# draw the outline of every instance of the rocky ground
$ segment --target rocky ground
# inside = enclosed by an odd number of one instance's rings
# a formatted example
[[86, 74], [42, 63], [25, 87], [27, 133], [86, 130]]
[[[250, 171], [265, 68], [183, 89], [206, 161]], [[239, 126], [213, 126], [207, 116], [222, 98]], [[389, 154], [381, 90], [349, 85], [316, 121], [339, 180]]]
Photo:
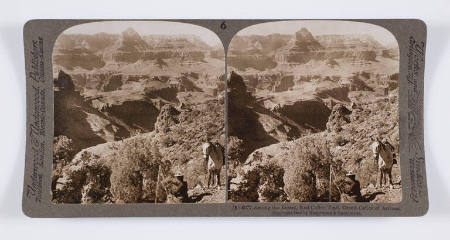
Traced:
[[[279, 134], [266, 130], [272, 128], [280, 128], [273, 125], [262, 127], [259, 133], [254, 131], [246, 135], [244, 131], [234, 131], [233, 121], [230, 121], [229, 156], [230, 195], [232, 201], [330, 201], [339, 201], [337, 183], [342, 180], [347, 172], [355, 173], [368, 200], [376, 202], [391, 201], [398, 201], [401, 197], [400, 161], [393, 171], [394, 181], [397, 187], [393, 189], [379, 189], [382, 193], [378, 194], [376, 189], [368, 186], [376, 184], [377, 170], [370, 145], [376, 138], [387, 138], [394, 146], [398, 155], [399, 130], [398, 125], [398, 90], [392, 90], [388, 95], [378, 94], [373, 89], [367, 88], [367, 90], [345, 91], [345, 101], [340, 101], [334, 97], [334, 104], [330, 110], [325, 104], [320, 114], [320, 108], [312, 107], [302, 115], [309, 114], [312, 121], [318, 116], [325, 115], [326, 119], [322, 125], [308, 128], [308, 118], [293, 119], [284, 115], [280, 108], [266, 111], [275, 113], [271, 116], [283, 116], [294, 121], [298, 133], [290, 139]], [[245, 86], [243, 79], [233, 72], [230, 78], [231, 91], [229, 95], [230, 103], [230, 118], [236, 117], [254, 122], [252, 126], [263, 125], [268, 122], [260, 118], [250, 118], [253, 112], [262, 112], [262, 105], [254, 101], [251, 93], [243, 90], [236, 90], [233, 86]], [[258, 142], [261, 147], [255, 146], [251, 140], [261, 134], [272, 137], [272, 142]], [[316, 102], [323, 104], [325, 99], [337, 94], [331, 87], [329, 94], [316, 94]], [[301, 189], [307, 192], [308, 197], [304, 198], [299, 197], [300, 193], [292, 190], [296, 188]], [[330, 188], [329, 184], [330, 168], [332, 168], [335, 185]], [[238, 99], [239, 106], [234, 106], [233, 99]], [[305, 102], [300, 100], [296, 103], [300, 105]]]
[[[224, 201], [225, 192], [224, 188], [225, 178], [224, 169], [222, 175], [222, 191], [205, 189], [206, 170], [202, 155], [201, 145], [205, 142], [206, 136], [224, 145], [224, 128], [223, 101], [212, 100], [207, 103], [193, 106], [186, 105], [186, 109], [177, 109], [171, 105], [163, 106], [155, 124], [155, 131], [138, 135], [118, 141], [108, 142], [84, 149], [74, 155], [73, 159], [61, 168], [54, 172], [54, 184], [53, 199], [57, 202], [79, 202], [83, 203], [96, 202], [155, 202], [155, 187], [159, 170], [162, 185], [168, 185], [173, 177], [175, 172], [180, 171], [184, 174], [184, 179], [187, 183], [189, 189], [195, 190], [190, 197], [195, 201], [200, 201], [204, 202], [217, 201], [223, 196], [220, 202]], [[126, 194], [135, 194], [137, 198], [129, 199], [120, 198], [124, 193], [116, 193], [113, 189], [125, 189]], [[165, 193], [170, 186], [166, 186], [161, 189], [157, 202], [165, 202]], [[127, 183], [120, 180], [123, 175], [136, 174], [136, 178]], [[83, 190], [88, 195], [94, 195], [93, 200], [83, 200]]]

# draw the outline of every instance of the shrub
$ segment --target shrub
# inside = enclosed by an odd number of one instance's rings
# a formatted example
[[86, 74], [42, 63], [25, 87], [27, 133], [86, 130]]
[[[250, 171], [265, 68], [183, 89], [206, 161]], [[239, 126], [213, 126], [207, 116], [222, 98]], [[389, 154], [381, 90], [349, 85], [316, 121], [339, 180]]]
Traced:
[[286, 194], [284, 191], [284, 187], [285, 185], [283, 180], [284, 174], [284, 169], [277, 165], [273, 163], [268, 163], [270, 164], [258, 166], [255, 170], [259, 173], [258, 193], [260, 201], [271, 202], [280, 202], [288, 200]]
[[84, 185], [81, 190], [81, 200], [80, 198], [81, 203], [98, 203], [111, 202], [112, 198], [109, 190], [110, 188], [110, 176], [111, 172], [110, 169], [105, 166], [98, 164], [88, 165], [83, 169], [85, 173], [85, 178]]
[[284, 183], [283, 179], [284, 175], [284, 169], [278, 165], [272, 162], [264, 164], [258, 165], [245, 172], [241, 173], [230, 181], [230, 196], [233, 202], [254, 202], [258, 201], [265, 202], [282, 202], [287, 201], [287, 196], [284, 190]]
[[305, 171], [305, 167], [297, 166], [289, 171], [286, 180], [289, 183], [286, 187], [286, 191], [292, 203], [293, 202], [312, 202], [317, 200], [316, 176], [309, 170]]
[[[158, 149], [153, 141], [149, 142], [142, 139], [130, 139], [129, 141], [125, 142], [118, 154], [112, 166], [111, 183], [111, 192], [116, 201], [128, 203], [133, 202], [151, 202], [155, 200], [156, 196], [156, 189], [158, 174], [158, 172], [163, 179], [169, 178], [173, 175], [170, 170], [170, 162], [161, 162], [161, 156]], [[160, 186], [159, 192], [164, 192], [164, 189], [160, 183]]]
[[227, 150], [228, 158], [228, 162], [232, 164], [232, 165], [236, 165], [245, 161], [247, 156], [245, 154], [245, 145], [244, 141], [234, 136], [230, 136], [228, 139]]
[[[185, 181], [187, 181], [189, 189], [190, 188], [192, 188], [198, 185], [199, 185], [203, 186], [207, 184], [207, 178], [206, 180], [207, 172], [207, 168], [206, 164], [207, 163], [202, 160], [193, 160], [195, 161], [190, 161], [186, 166], [186, 170], [184, 175]], [[225, 175], [221, 175], [222, 178]]]
[[53, 152], [53, 163], [60, 162], [64, 162], [62, 163], [66, 164], [71, 161], [75, 153], [75, 150], [73, 144], [73, 140], [63, 135], [59, 135], [61, 136], [54, 137]]
[[329, 183], [330, 165], [332, 158], [328, 147], [325, 141], [321, 140], [316, 140], [311, 138], [298, 145], [295, 151], [295, 162], [292, 167], [289, 167], [284, 178], [285, 186], [285, 190], [291, 202], [298, 202], [327, 201], [329, 194]]
[[55, 190], [57, 181], [61, 176], [62, 178], [63, 170], [64, 166], [68, 164], [71, 160], [75, 154], [75, 150], [73, 146], [73, 140], [63, 135], [59, 135], [61, 136], [54, 137], [53, 152], [53, 159], [52, 182], [52, 194], [55, 194]]
[[238, 177], [231, 179], [230, 184], [230, 197], [233, 202], [257, 202], [259, 197], [257, 192], [259, 180], [259, 174], [255, 171], [250, 171], [246, 173], [238, 176]]

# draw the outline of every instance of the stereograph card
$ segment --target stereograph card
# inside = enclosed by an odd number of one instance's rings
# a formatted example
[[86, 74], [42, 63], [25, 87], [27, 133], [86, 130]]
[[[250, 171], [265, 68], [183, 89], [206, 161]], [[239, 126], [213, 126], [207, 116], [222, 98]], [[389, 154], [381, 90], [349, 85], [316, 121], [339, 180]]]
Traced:
[[29, 217], [199, 216], [421, 216], [427, 212], [428, 202], [425, 169], [423, 128], [423, 90], [426, 37], [426, 26], [422, 21], [411, 19], [349, 20], [30, 20], [24, 27], [24, 41], [27, 90], [27, 129], [23, 202], [23, 212]]

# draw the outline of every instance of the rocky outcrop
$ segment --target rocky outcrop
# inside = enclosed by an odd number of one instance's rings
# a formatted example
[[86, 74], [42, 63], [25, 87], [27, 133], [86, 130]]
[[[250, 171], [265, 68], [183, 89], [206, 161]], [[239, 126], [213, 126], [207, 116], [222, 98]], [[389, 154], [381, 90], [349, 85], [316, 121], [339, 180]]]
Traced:
[[122, 79], [122, 75], [113, 75], [109, 78], [108, 82], [104, 85], [103, 90], [106, 92], [114, 91], [119, 89], [123, 84]]
[[155, 124], [155, 128], [156, 132], [167, 133], [170, 129], [170, 127], [174, 125], [179, 123], [178, 115], [181, 113], [171, 105], [167, 104], [162, 107], [161, 110], [160, 114], [158, 116]]
[[313, 36], [306, 28], [301, 28], [300, 30], [295, 33], [295, 45], [292, 49], [291, 47], [291, 52], [296, 53], [304, 53], [314, 51], [318, 51], [324, 49], [324, 48]]
[[[346, 36], [342, 35], [322, 36], [317, 38], [313, 37], [309, 31], [305, 29], [302, 29], [296, 33], [296, 39], [295, 46], [290, 49], [286, 57], [286, 61], [290, 62], [303, 63], [313, 60], [338, 59], [348, 58], [354, 61], [375, 61], [377, 55], [376, 50], [382, 48], [381, 44], [380, 44], [370, 36]], [[335, 61], [331, 64], [336, 65]]]
[[153, 61], [165, 59], [175, 59], [184, 62], [194, 61], [195, 62], [202, 62], [212, 49], [200, 39], [191, 36], [167, 37], [165, 39], [157, 38], [155, 39], [150, 36], [140, 36], [133, 28], [128, 28], [120, 34], [110, 34], [102, 33], [90, 35], [84, 34], [63, 34], [59, 36], [54, 48], [53, 57], [53, 63], [68, 70], [72, 70], [77, 67], [82, 69], [91, 70], [98, 68], [102, 68], [109, 63], [135, 63], [140, 60], [145, 61]]
[[177, 97], [177, 94], [180, 90], [180, 88], [171, 86], [167, 87], [161, 88], [153, 88], [149, 87], [144, 89], [145, 95], [148, 97], [152, 99], [163, 99], [169, 102], [176, 103], [179, 101]]
[[302, 28], [294, 35], [295, 39], [294, 43], [287, 46], [278, 53], [277, 54], [276, 59], [282, 62], [301, 63], [305, 63], [313, 59], [313, 58], [317, 58], [318, 52], [324, 49], [320, 44], [306, 28]]
[[275, 92], [280, 92], [287, 91], [294, 87], [295, 83], [294, 82], [294, 76], [292, 75], [288, 75], [290, 76], [283, 76], [280, 80], [279, 82], [276, 82], [273, 90]]
[[255, 100], [251, 93], [247, 91], [247, 88], [243, 78], [239, 75], [233, 71], [232, 71], [228, 82], [229, 94], [229, 101], [231, 105], [236, 106], [240, 106], [238, 105], [244, 106], [248, 104], [250, 104]]
[[291, 37], [290, 35], [273, 34], [265, 36], [252, 35], [248, 36], [234, 36], [227, 54], [227, 64], [235, 68], [240, 71], [245, 71], [245, 69], [250, 68], [260, 70], [271, 69], [277, 66], [277, 62], [273, 55], [277, 51], [288, 42]]
[[365, 81], [361, 79], [359, 75], [354, 75], [351, 79], [350, 85], [349, 87], [351, 91], [374, 91], [374, 89], [368, 85]]
[[132, 63], [136, 62], [140, 59], [142, 59], [144, 54], [149, 48], [147, 44], [135, 30], [131, 28], [129, 28], [122, 32], [121, 36], [119, 40], [116, 44], [118, 46], [114, 50], [112, 54], [112, 59], [116, 62], [121, 62]]
[[[327, 64], [333, 67], [337, 66], [335, 59], [348, 59], [354, 62], [371, 62], [376, 61], [376, 57], [382, 55], [382, 50], [385, 49], [380, 43], [370, 36], [366, 35], [323, 35], [313, 36], [307, 28], [302, 28], [293, 35], [279, 35], [279, 37], [251, 35], [253, 36], [238, 36], [233, 38], [227, 57], [228, 64], [233, 67], [241, 71], [251, 68], [258, 70], [264, 70], [274, 68], [281, 63], [286, 63], [303, 64], [313, 60], [318, 61], [327, 61]], [[383, 56], [387, 56], [387, 51]]]
[[[83, 148], [105, 142], [106, 140], [115, 140], [115, 135], [123, 132], [124, 131], [121, 127], [116, 125], [105, 118], [103, 114], [86, 103], [80, 93], [74, 89], [74, 85], [69, 75], [62, 71], [60, 71], [59, 75], [54, 81], [54, 135], [57, 136], [63, 135], [73, 140], [74, 149], [78, 151]], [[112, 132], [105, 132], [108, 128]]]
[[276, 114], [270, 110], [265, 108], [255, 101], [255, 99], [251, 93], [247, 91], [246, 85], [242, 77], [236, 73], [232, 71], [228, 84], [229, 88], [228, 101], [228, 128], [230, 137], [235, 137], [244, 143], [244, 149], [242, 154], [236, 154], [240, 159], [232, 159], [229, 161], [242, 161], [253, 151], [258, 148], [282, 141], [287, 141], [300, 137], [304, 129], [292, 122], [281, 114]]
[[237, 69], [241, 71], [245, 71], [246, 69], [251, 68], [262, 71], [267, 69], [271, 69], [277, 67], [277, 63], [274, 58], [270, 56], [256, 55], [242, 55], [232, 56], [232, 55], [227, 57], [227, 63], [228, 65]]
[[159, 41], [150, 45], [135, 31], [130, 28], [122, 33], [117, 50], [113, 51], [112, 59], [117, 62], [135, 63], [139, 60], [148, 61], [156, 60], [160, 62], [164, 59], [175, 59], [183, 61], [196, 61], [198, 62], [203, 61], [206, 56], [206, 52], [209, 51], [205, 44], [198, 39], [192, 40], [190, 41], [185, 38], [165, 39], [165, 41]]
[[77, 67], [83, 68], [88, 70], [92, 70], [95, 68], [99, 68], [104, 67], [105, 63], [101, 57], [94, 54], [86, 49], [80, 48], [75, 49], [67, 50], [59, 50], [54, 53], [52, 58], [55, 65], [60, 65], [67, 69], [71, 70]]
[[228, 56], [233, 55], [241, 55], [247, 53], [255, 54], [257, 53], [263, 55], [268, 55], [278, 50], [285, 45], [292, 39], [292, 35], [276, 34], [265, 35], [267, 36], [257, 35], [251, 35], [245, 36], [235, 35], [232, 40], [228, 52]]
[[335, 100], [343, 102], [350, 102], [350, 100], [348, 96], [349, 91], [350, 91], [348, 86], [339, 86], [337, 87], [331, 87], [327, 88], [325, 87], [316, 89], [316, 96], [317, 96], [322, 99], [328, 99]]
[[333, 108], [326, 124], [326, 128], [328, 132], [338, 132], [342, 131], [342, 126], [350, 122], [350, 120], [349, 116], [351, 113], [351, 111], [343, 105], [341, 104], [336, 104]]
[[54, 90], [63, 93], [72, 94], [76, 94], [75, 91], [75, 86], [70, 75], [67, 74], [63, 71], [59, 71], [58, 76], [53, 82]]
[[397, 48], [389, 48], [391, 49], [386, 49], [382, 50], [382, 56], [386, 58], [389, 58], [398, 60], [399, 56], [399, 49]]
[[294, 75], [290, 74], [271, 73], [261, 72], [257, 72], [259, 73], [243, 74], [242, 75], [248, 91], [255, 92], [257, 89], [262, 90], [268, 90], [272, 92], [278, 92], [287, 91], [291, 88], [295, 86]]
[[124, 31], [123, 31], [121, 35], [119, 48], [117, 50], [121, 52], [145, 52], [149, 47], [147, 44], [136, 31], [132, 28], [128, 28]]
[[360, 48], [367, 49], [380, 49], [384, 48], [383, 45], [373, 38], [372, 36], [363, 34], [359, 35], [345, 34], [347, 35], [326, 34], [328, 35], [318, 35], [314, 38], [323, 46], [328, 49], [356, 49]]
[[278, 111], [285, 116], [302, 126], [305, 126], [305, 128], [311, 128], [315, 130], [324, 130], [329, 116], [331, 112], [330, 110], [322, 100], [318, 98], [306, 100], [301, 100], [294, 102], [285, 104], [279, 107]]

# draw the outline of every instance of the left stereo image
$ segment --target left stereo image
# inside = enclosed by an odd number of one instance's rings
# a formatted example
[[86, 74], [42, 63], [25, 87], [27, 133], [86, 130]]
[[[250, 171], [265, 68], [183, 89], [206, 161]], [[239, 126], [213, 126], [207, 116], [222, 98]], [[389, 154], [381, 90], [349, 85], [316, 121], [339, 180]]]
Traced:
[[59, 35], [53, 47], [52, 58], [54, 102], [54, 127], [51, 201], [55, 204], [93, 204], [144, 203], [222, 203], [226, 201], [225, 134], [225, 55], [221, 40], [211, 30], [192, 24], [163, 21], [103, 21], [76, 25], [67, 29]]

